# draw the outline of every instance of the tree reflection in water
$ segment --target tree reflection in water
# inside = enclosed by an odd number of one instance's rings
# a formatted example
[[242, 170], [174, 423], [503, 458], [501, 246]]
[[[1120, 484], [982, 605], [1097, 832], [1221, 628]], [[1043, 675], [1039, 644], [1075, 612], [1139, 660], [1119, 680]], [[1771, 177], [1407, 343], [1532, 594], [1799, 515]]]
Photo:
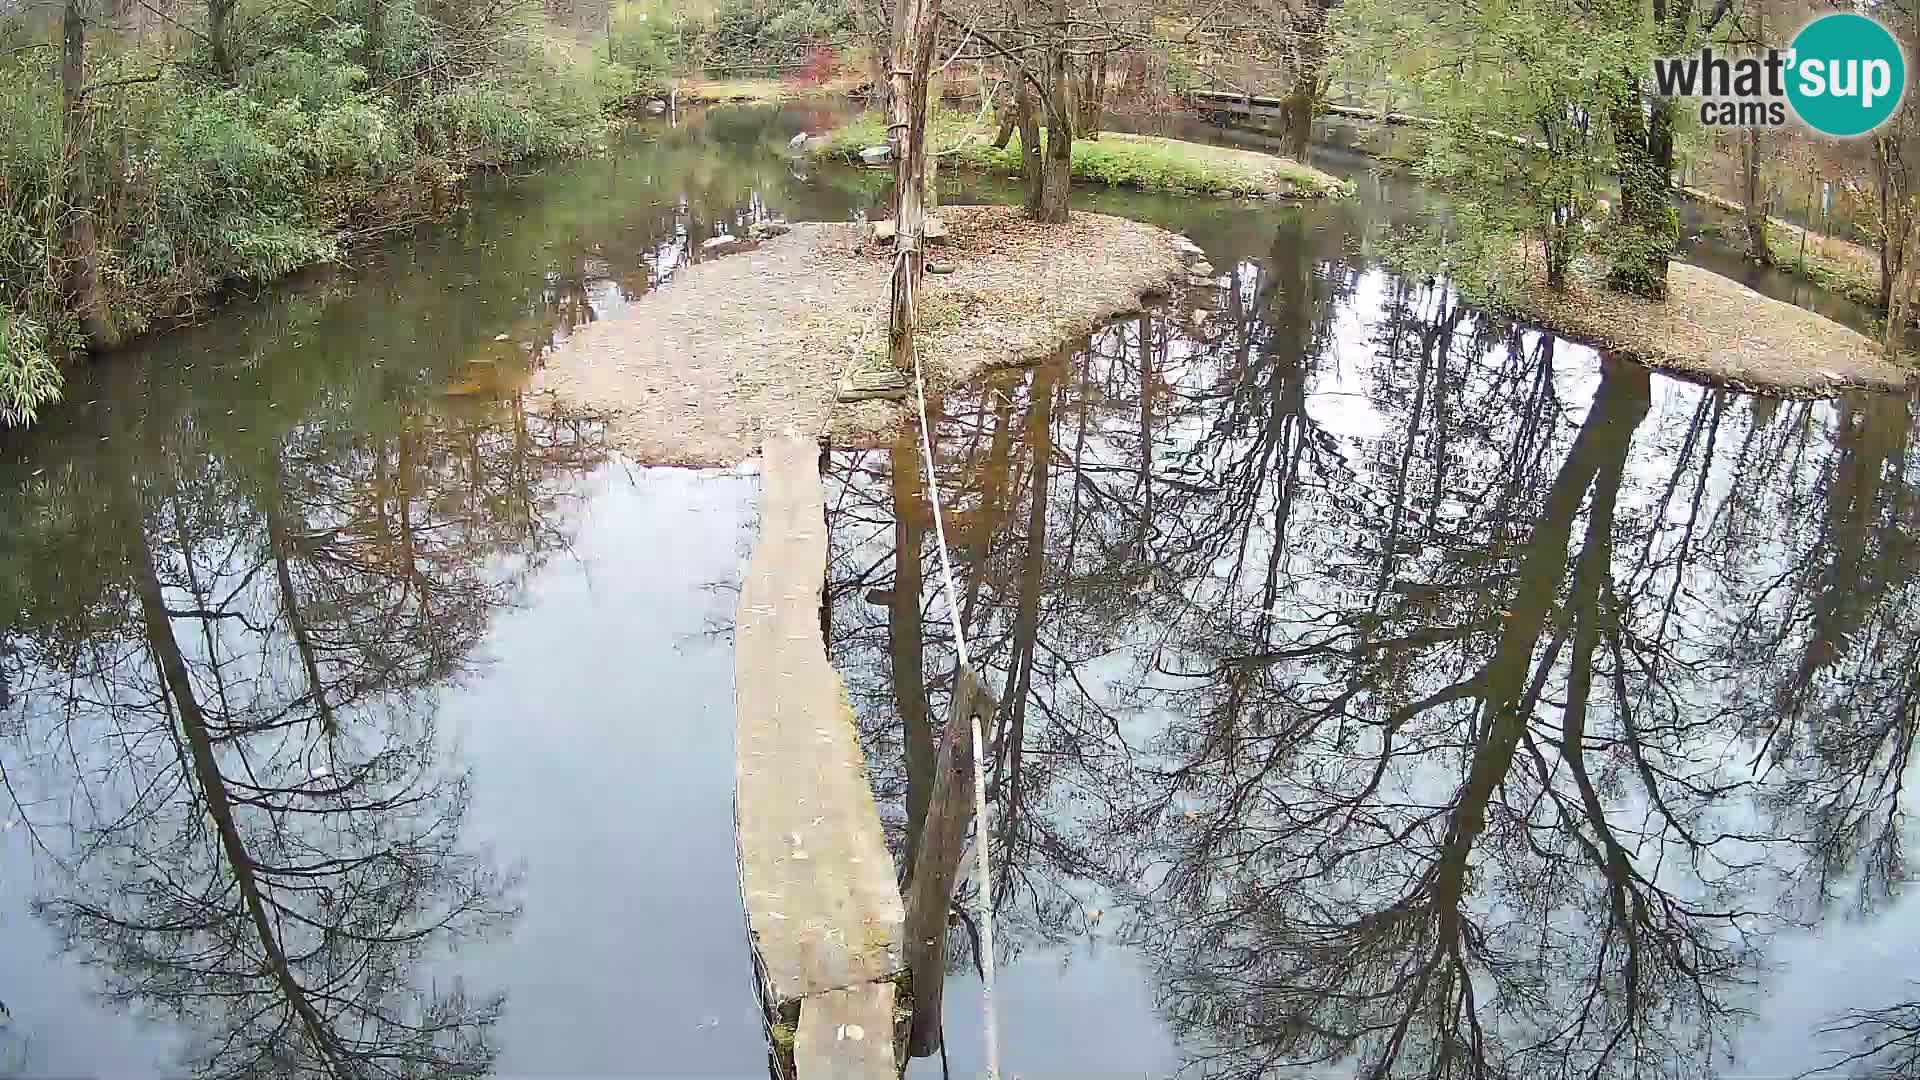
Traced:
[[470, 781], [438, 731], [436, 693], [471, 670], [473, 649], [529, 571], [563, 543], [564, 477], [604, 459], [597, 424], [529, 413], [519, 393], [451, 412], [418, 404], [371, 413], [349, 396], [269, 435], [198, 424], [187, 410], [122, 411], [96, 453], [77, 455], [14, 505], [10, 560], [32, 571], [16, 582], [5, 639], [25, 729], [5, 763], [7, 781], [50, 871], [33, 910], [95, 974], [106, 999], [183, 1031], [182, 1074], [205, 1078], [477, 1076], [490, 1071], [505, 994], [427, 975], [453, 944], [506, 927], [516, 914], [513, 873], [461, 837]]
[[218, 318], [134, 346], [135, 356], [74, 374], [71, 402], [32, 434], [0, 438], [0, 765], [42, 876], [34, 890], [43, 919], [116, 1002], [185, 1031], [195, 1042], [177, 1071], [207, 1076], [472, 1074], [488, 1069], [500, 998], [434, 980], [449, 944], [508, 926], [517, 898], [508, 869], [462, 836], [471, 785], [436, 709], [448, 686], [466, 677], [490, 621], [564, 535], [567, 476], [604, 458], [596, 425], [531, 411], [523, 387], [548, 350], [698, 260], [701, 240], [770, 217], [835, 218], [875, 204], [885, 193], [847, 170], [803, 170], [784, 152], [795, 127], [828, 129], [847, 106], [815, 103], [783, 110], [714, 109], [627, 142], [608, 158], [549, 170], [539, 180], [475, 177], [472, 213], [393, 245], [354, 252], [353, 265], [292, 280], [258, 303], [235, 297]]
[[[1076, 356], [951, 395], [939, 405], [939, 463], [970, 645], [1005, 692], [992, 755], [1000, 875], [992, 884], [1009, 952], [1082, 934], [1117, 899], [1107, 927], [1143, 951], [1157, 971], [1159, 999], [1194, 1073], [1247, 1077], [1338, 1061], [1370, 1076], [1696, 1075], [1724, 1066], [1776, 931], [1883, 905], [1904, 876], [1902, 778], [1915, 735], [1914, 500], [1906, 403], [1884, 397], [1787, 404], [1674, 382], [1463, 309], [1451, 294], [1365, 271], [1303, 228], [1281, 227], [1267, 258], [1235, 267], [1216, 315], [1162, 312], [1110, 324]], [[875, 788], [903, 837], [913, 815], [899, 716], [939, 715], [953, 657], [936, 576], [915, 567], [896, 581], [891, 541], [904, 512], [925, 518], [909, 455], [847, 452], [835, 459], [832, 641], [874, 756]], [[1911, 1005], [1852, 1019], [1905, 1040], [1888, 1053], [1913, 1053]]]

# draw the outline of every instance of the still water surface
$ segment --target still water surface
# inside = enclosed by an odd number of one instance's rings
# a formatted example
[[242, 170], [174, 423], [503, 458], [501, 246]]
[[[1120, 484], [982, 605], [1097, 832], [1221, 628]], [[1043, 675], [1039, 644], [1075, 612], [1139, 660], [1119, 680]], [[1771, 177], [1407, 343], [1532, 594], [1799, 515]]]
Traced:
[[[1481, 315], [1371, 262], [1366, 243], [1417, 215], [1424, 200], [1331, 148], [1324, 163], [1361, 179], [1360, 199], [1306, 208], [1088, 191], [1083, 205], [1179, 228], [1227, 275], [1216, 295], [1118, 322], [1051, 361], [939, 402], [938, 453], [968, 632], [1004, 697], [999, 830], [1003, 1041], [1021, 1075], [1334, 1075], [1495, 1068], [1514, 1075], [1791, 1075], [1829, 1060], [1816, 1028], [1839, 1010], [1901, 1001], [1920, 941], [1904, 900], [1902, 787], [1920, 670], [1910, 403], [1883, 396], [1799, 405], [1698, 388]], [[881, 204], [883, 178], [788, 161], [787, 139], [831, 124], [835, 107], [712, 111], [637, 136], [607, 159], [479, 186], [470, 213], [86, 372], [43, 427], [0, 443], [0, 768], [1, 1076], [754, 1075], [764, 1068], [731, 854], [731, 607], [752, 518], [751, 478], [635, 467], [609, 454], [599, 425], [524, 393], [526, 374], [578, 324], [616, 312], [688, 262], [702, 239], [766, 215], [843, 220]], [[831, 645], [860, 716], [884, 810], [897, 827], [908, 814], [902, 711], [941, 714], [952, 660], [924, 501], [903, 448], [836, 452], [829, 481]], [[952, 1066], [976, 1070], [978, 1019], [965, 934], [953, 935]], [[1007, 185], [948, 176], [949, 201], [1009, 198]]]

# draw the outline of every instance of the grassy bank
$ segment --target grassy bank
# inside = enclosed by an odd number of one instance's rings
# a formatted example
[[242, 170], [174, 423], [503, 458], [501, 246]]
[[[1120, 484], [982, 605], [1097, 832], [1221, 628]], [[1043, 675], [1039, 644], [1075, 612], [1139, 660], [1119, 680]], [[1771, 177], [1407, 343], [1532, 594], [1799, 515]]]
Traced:
[[[1223, 194], [1235, 196], [1316, 197], [1349, 194], [1352, 188], [1343, 181], [1289, 159], [1238, 149], [1217, 147], [1150, 136], [1102, 132], [1097, 140], [1075, 140], [1072, 149], [1072, 176], [1077, 180], [1185, 194]], [[976, 126], [971, 115], [945, 112], [933, 116], [929, 133], [930, 148], [940, 154], [940, 165], [1013, 176], [1021, 172], [1021, 150], [1017, 133], [1004, 150], [992, 147], [994, 130]], [[831, 133], [809, 153], [857, 162], [860, 149], [885, 143], [885, 120], [870, 112]]]
[[[223, 290], [266, 282], [309, 264], [337, 259], [356, 239], [454, 206], [453, 192], [469, 170], [593, 152], [606, 145], [610, 108], [646, 88], [632, 69], [607, 62], [586, 44], [552, 36], [535, 19], [450, 28], [411, 15], [411, 5], [386, 4], [380, 49], [372, 52], [349, 4], [283, 6], [232, 35], [224, 68], [191, 35], [101, 36], [88, 44], [86, 130], [64, 130], [58, 49], [40, 45], [59, 29], [24, 18], [0, 18], [0, 262], [0, 421], [19, 425], [60, 394], [60, 360], [85, 345], [109, 346], [203, 309]], [[97, 320], [85, 327], [67, 275], [78, 260], [71, 224], [83, 203], [74, 193], [89, 187], [96, 232]]]
[[1835, 237], [1823, 236], [1777, 218], [1769, 218], [1767, 225], [1768, 242], [1777, 266], [1788, 271], [1802, 274], [1821, 286], [1867, 307], [1878, 309], [1880, 296], [1880, 272], [1879, 253], [1873, 249]]
[[[1837, 237], [1821, 235], [1776, 217], [1767, 217], [1765, 228], [1775, 269], [1806, 278], [1815, 284], [1863, 306], [1884, 313], [1880, 305], [1880, 276], [1879, 253], [1873, 248]], [[1746, 242], [1745, 227], [1738, 221], [1708, 226], [1705, 231], [1721, 238], [1731, 245], [1744, 249]], [[1739, 214], [1737, 203], [1722, 208]]]
[[768, 78], [757, 79], [710, 80], [699, 78], [688, 78], [675, 81], [672, 87], [680, 104], [703, 103], [733, 103], [772, 104], [809, 98], [846, 96], [866, 85], [867, 81], [859, 72], [841, 71], [822, 81], [785, 80]]

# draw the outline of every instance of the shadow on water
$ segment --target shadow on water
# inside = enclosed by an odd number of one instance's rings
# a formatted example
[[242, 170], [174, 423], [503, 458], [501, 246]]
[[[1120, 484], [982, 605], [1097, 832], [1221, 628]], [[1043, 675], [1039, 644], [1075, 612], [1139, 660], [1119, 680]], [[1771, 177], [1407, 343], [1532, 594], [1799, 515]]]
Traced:
[[[1179, 306], [1117, 321], [1050, 363], [950, 395], [935, 405], [940, 484], [970, 650], [1003, 693], [994, 749], [1003, 1044], [1022, 1072], [1174, 1072], [1211, 1076], [1322, 1075], [1329, 1066], [1366, 1075], [1794, 1076], [1857, 1044], [1815, 1030], [1841, 1010], [1903, 1001], [1919, 944], [1906, 900], [1903, 780], [1915, 736], [1913, 575], [1920, 565], [1911, 404], [1887, 395], [1793, 404], [1675, 381], [1462, 307], [1448, 292], [1395, 278], [1354, 254], [1366, 203], [1289, 212], [1210, 255], [1229, 277], [1208, 311]], [[908, 832], [920, 717], [943, 716], [954, 656], [925, 497], [909, 446], [836, 454], [830, 498], [833, 655], [848, 679], [896, 843]], [[959, 988], [946, 995], [955, 1068], [978, 1065], [978, 997]], [[965, 934], [953, 933], [950, 963], [964, 985], [973, 967]]]
[[[1258, 1074], [1281, 1062], [1356, 1060], [1411, 1071], [1691, 1072], [1731, 1044], [1754, 1073], [1818, 1063], [1804, 1037], [1832, 1007], [1887, 1001], [1911, 965], [1896, 915], [1913, 646], [1909, 406], [1890, 397], [1792, 405], [1675, 383], [1478, 314], [1367, 262], [1368, 242], [1423, 212], [1418, 192], [1360, 170], [1358, 199], [1305, 207], [1085, 190], [1076, 204], [1178, 228], [1202, 244], [1226, 283], [1175, 308], [1120, 320], [1049, 363], [952, 394], [938, 404], [941, 474], [969, 631], [1006, 702], [996, 749], [1007, 1059], [1021, 1072]], [[830, 126], [843, 106], [707, 110], [635, 132], [608, 157], [475, 184], [469, 211], [74, 374], [68, 401], [31, 432], [0, 435], [0, 873], [1, 1075], [284, 1076], [758, 1072], [765, 1062], [739, 915], [731, 830], [730, 611], [754, 495], [750, 480], [614, 462], [598, 420], [560, 413], [526, 385], [551, 350], [700, 258], [700, 242], [766, 217], [848, 220], [884, 204], [885, 174], [792, 161], [789, 138]], [[898, 841], [929, 758], [902, 736], [942, 712], [951, 659], [909, 445], [833, 457], [830, 629]], [[971, 996], [949, 993], [955, 1066], [973, 1069]], [[1016, 198], [1013, 184], [945, 175], [948, 200]], [[1776, 1041], [1738, 1034], [1754, 980]], [[1842, 906], [1875, 918], [1809, 935], [1800, 927]]]

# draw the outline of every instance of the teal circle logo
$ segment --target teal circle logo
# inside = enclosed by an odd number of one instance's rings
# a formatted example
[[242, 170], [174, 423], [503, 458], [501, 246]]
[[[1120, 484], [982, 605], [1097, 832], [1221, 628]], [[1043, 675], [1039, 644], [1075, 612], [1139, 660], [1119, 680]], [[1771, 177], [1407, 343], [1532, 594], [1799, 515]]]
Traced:
[[1887, 121], [1902, 102], [1908, 76], [1902, 49], [1893, 35], [1874, 18], [1854, 13], [1834, 13], [1812, 20], [1792, 41], [1786, 92], [1795, 113], [1812, 129], [1825, 135], [1845, 137], [1866, 134]]

